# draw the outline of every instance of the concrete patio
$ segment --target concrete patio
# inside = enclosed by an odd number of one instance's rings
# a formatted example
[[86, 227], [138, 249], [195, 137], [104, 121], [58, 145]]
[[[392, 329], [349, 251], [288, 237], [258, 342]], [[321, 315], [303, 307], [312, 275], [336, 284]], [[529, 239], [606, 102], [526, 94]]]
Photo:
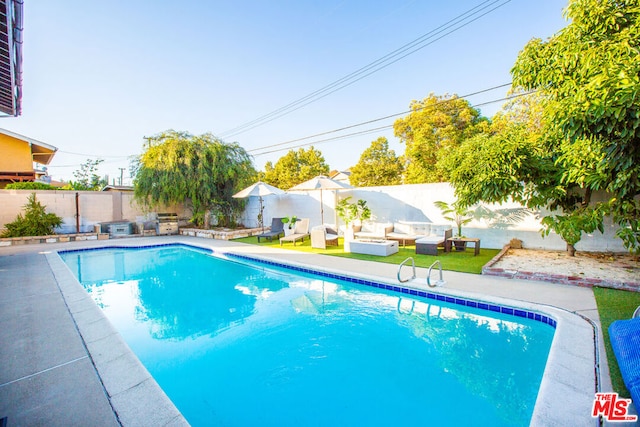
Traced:
[[[319, 270], [347, 272], [396, 284], [397, 265], [374, 263], [224, 241], [182, 236], [165, 236], [129, 239], [25, 245], [0, 248], [0, 420], [5, 417], [8, 426], [31, 425], [125, 425], [188, 425], [186, 421], [130, 350], [57, 255], [56, 250], [122, 245], [136, 246], [163, 243], [180, 242], [258, 257], [268, 257], [282, 262], [309, 265]], [[446, 288], [437, 288], [439, 292], [544, 310], [558, 319], [558, 327], [543, 384], [532, 424], [587, 426], [597, 425], [590, 412], [598, 381], [600, 391], [611, 391], [611, 387], [595, 300], [591, 289], [540, 282], [517, 280], [449, 272], [445, 272]], [[419, 282], [412, 283], [413, 287], [425, 287], [426, 270], [418, 269]], [[599, 368], [599, 375], [594, 375], [594, 368]]]

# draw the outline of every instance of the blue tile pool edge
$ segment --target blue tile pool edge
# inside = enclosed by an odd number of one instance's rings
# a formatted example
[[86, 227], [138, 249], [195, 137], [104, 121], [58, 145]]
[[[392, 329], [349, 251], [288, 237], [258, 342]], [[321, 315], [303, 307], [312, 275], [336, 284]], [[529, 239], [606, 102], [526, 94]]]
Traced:
[[143, 245], [132, 245], [124, 246], [116, 245], [110, 246], [94, 247], [74, 249], [66, 249], [57, 251], [58, 254], [62, 254], [80, 252], [102, 251], [107, 250], [129, 250], [150, 249], [166, 247], [181, 247], [209, 254], [214, 253], [213, 249], [201, 247], [184, 243], [161, 243], [163, 244]]
[[428, 299], [504, 314], [516, 317], [525, 318], [540, 322], [549, 325], [555, 329], [557, 326], [557, 320], [551, 316], [523, 309], [458, 297], [449, 296], [398, 285], [392, 285], [372, 280], [348, 276], [342, 274], [323, 271], [313, 269], [275, 261], [252, 257], [231, 252], [224, 252], [225, 256], [259, 263], [315, 275], [328, 278], [390, 291]]
[[[555, 329], [557, 325], [557, 320], [551, 316], [519, 308], [512, 307], [460, 297], [454, 297], [416, 289], [400, 285], [392, 285], [378, 281], [354, 277], [341, 274], [317, 270], [306, 267], [238, 254], [231, 252], [220, 251], [219, 253], [229, 257], [258, 263], [333, 279], [409, 295], [458, 305], [537, 321], [549, 325]], [[59, 254], [79, 252], [110, 250], [131, 250], [150, 249], [168, 247], [180, 247], [208, 254], [216, 254], [213, 249], [182, 243], [165, 243], [161, 244], [126, 246], [107, 246], [95, 248], [89, 248], [65, 250], [58, 251]]]

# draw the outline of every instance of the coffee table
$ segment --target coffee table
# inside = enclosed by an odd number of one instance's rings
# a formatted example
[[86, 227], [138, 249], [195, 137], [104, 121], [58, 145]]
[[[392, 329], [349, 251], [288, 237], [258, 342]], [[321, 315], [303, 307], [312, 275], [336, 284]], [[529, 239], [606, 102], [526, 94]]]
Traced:
[[355, 240], [350, 242], [350, 252], [355, 253], [379, 256], [387, 256], [398, 252], [398, 241], [378, 240]]

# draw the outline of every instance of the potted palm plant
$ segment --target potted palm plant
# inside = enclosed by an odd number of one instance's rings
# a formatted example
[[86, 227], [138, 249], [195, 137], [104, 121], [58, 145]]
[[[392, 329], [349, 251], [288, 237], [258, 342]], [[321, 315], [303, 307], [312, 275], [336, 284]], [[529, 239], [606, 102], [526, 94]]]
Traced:
[[360, 199], [355, 203], [350, 203], [349, 201], [352, 197], [347, 197], [339, 201], [336, 206], [336, 211], [338, 215], [344, 222], [347, 227], [356, 223], [361, 224], [361, 222], [371, 218], [371, 212], [365, 200]]
[[454, 237], [453, 241], [457, 251], [463, 251], [466, 247], [466, 242], [461, 240], [457, 241], [454, 238], [463, 238], [462, 231], [462, 226], [467, 224], [473, 220], [473, 211], [466, 207], [462, 207], [456, 202], [449, 204], [443, 201], [437, 201], [433, 203], [442, 211], [444, 219], [454, 222], [457, 229], [457, 233]]

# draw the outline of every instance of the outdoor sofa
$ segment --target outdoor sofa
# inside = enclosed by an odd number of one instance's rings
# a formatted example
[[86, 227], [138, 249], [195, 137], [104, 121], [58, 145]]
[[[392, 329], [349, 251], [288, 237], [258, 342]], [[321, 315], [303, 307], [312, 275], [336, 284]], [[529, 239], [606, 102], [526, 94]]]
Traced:
[[398, 241], [402, 246], [406, 246], [407, 242], [413, 243], [420, 238], [431, 234], [431, 224], [427, 222], [417, 222], [399, 221], [393, 223], [393, 231], [386, 233], [386, 239]]
[[364, 221], [359, 225], [354, 225], [353, 227], [355, 239], [385, 240], [388, 233], [393, 231], [393, 223], [382, 223], [370, 221]]

